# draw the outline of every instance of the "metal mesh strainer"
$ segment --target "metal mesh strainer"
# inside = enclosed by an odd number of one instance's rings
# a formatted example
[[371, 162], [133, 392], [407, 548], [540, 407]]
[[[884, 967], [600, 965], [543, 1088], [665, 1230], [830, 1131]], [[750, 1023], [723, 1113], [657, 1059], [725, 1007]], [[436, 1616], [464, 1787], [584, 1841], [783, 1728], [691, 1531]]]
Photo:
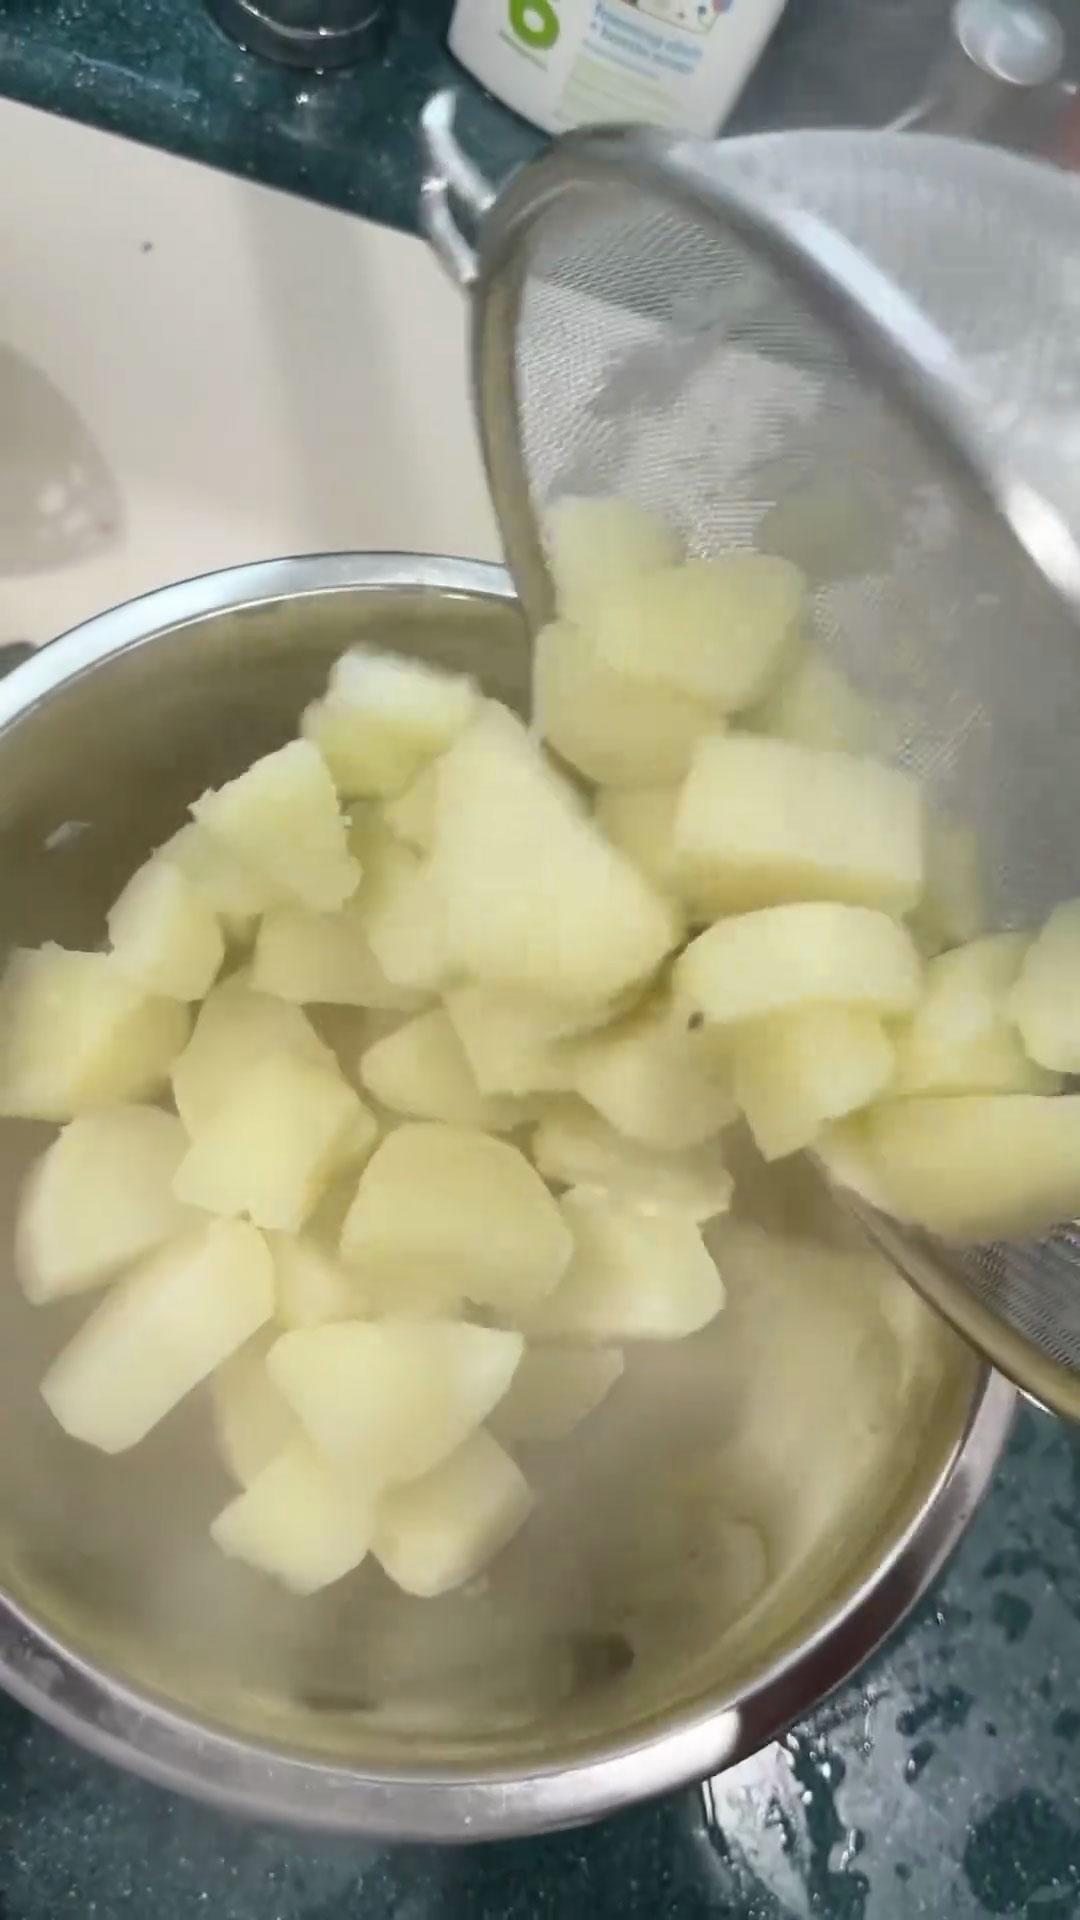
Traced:
[[[537, 523], [547, 503], [564, 493], [617, 493], [663, 513], [701, 554], [753, 543], [800, 561], [812, 576], [818, 636], [884, 718], [899, 760], [916, 768], [938, 801], [977, 828], [998, 926], [1028, 925], [1080, 886], [1080, 561], [1072, 533], [1080, 516], [1080, 190], [1062, 174], [997, 151], [917, 134], [790, 133], [708, 145], [632, 129], [569, 135], [492, 201], [448, 146], [445, 108], [429, 110], [428, 232], [474, 284], [474, 385], [485, 456], [511, 568], [533, 623], [553, 610]], [[954, 1251], [868, 1216], [868, 1224], [913, 1279], [984, 1351], [1040, 1400], [1080, 1417], [1080, 1229], [1066, 1228], [1040, 1244]], [[483, 214], [475, 265], [448, 212], [451, 192]]]

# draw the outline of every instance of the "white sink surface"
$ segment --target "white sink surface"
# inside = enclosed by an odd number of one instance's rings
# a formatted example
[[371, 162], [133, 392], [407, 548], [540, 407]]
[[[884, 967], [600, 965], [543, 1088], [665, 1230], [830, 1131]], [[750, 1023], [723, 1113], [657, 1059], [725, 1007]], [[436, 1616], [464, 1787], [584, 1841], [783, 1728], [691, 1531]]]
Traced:
[[0, 211], [0, 638], [43, 641], [98, 610], [146, 589], [212, 568], [287, 553], [348, 548], [409, 548], [497, 558], [498, 543], [472, 427], [467, 380], [465, 304], [417, 240], [4, 101], [0, 115], [7, 185]]

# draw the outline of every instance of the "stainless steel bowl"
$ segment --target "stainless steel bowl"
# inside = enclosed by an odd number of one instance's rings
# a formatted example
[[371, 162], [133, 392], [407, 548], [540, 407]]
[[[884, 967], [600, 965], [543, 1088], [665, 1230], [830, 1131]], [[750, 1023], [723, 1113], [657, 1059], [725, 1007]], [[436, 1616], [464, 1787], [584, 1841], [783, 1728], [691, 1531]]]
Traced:
[[[804, 1712], [874, 1648], [937, 1571], [985, 1489], [1008, 1429], [1013, 1396], [883, 1267], [864, 1282], [876, 1316], [902, 1333], [902, 1362], [885, 1365], [826, 1258], [814, 1283], [784, 1262], [749, 1276], [733, 1263], [728, 1311], [697, 1341], [637, 1356], [619, 1393], [571, 1442], [527, 1463], [542, 1492], [536, 1516], [486, 1579], [437, 1602], [405, 1600], [373, 1569], [305, 1603], [283, 1596], [209, 1547], [206, 1521], [227, 1496], [198, 1394], [132, 1454], [109, 1461], [68, 1441], [50, 1421], [35, 1391], [41, 1369], [86, 1306], [30, 1310], [11, 1281], [0, 1292], [0, 1375], [5, 1425], [0, 1460], [0, 1680], [19, 1699], [86, 1746], [175, 1788], [264, 1817], [384, 1836], [450, 1840], [512, 1834], [581, 1821], [736, 1762]], [[527, 638], [505, 574], [491, 567], [425, 557], [344, 555], [251, 566], [167, 589], [97, 618], [18, 668], [0, 686], [0, 835], [4, 942], [97, 943], [104, 910], [137, 860], [178, 825], [192, 796], [286, 738], [336, 653], [360, 636], [479, 674], [489, 691], [520, 705], [527, 686]], [[0, 1218], [10, 1220], [16, 1185], [45, 1130], [4, 1122], [0, 1144]], [[789, 1227], [818, 1202], [793, 1175], [783, 1192]]]

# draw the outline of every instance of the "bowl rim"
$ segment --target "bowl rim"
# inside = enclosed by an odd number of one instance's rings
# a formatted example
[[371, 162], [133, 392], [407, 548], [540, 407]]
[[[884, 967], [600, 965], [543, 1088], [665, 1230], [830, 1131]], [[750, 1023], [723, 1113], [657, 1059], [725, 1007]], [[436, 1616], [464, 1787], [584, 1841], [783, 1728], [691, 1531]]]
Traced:
[[[23, 1705], [87, 1750], [164, 1787], [229, 1811], [297, 1827], [390, 1840], [454, 1842], [504, 1838], [577, 1825], [719, 1772], [749, 1757], [844, 1681], [893, 1631], [941, 1569], [989, 1486], [1012, 1424], [1018, 1394], [1004, 1377], [976, 1362], [967, 1417], [922, 1506], [855, 1592], [834, 1607], [806, 1642], [769, 1666], [737, 1699], [662, 1712], [599, 1746], [596, 1754], [509, 1772], [496, 1767], [468, 1776], [448, 1769], [367, 1773], [221, 1732], [92, 1666], [0, 1590], [0, 1685]], [[415, 590], [512, 602], [516, 598], [506, 569], [494, 564], [440, 556], [397, 552], [307, 555], [234, 567], [158, 589], [92, 618], [47, 645], [0, 680], [0, 737], [39, 703], [113, 656], [217, 614], [330, 592]]]

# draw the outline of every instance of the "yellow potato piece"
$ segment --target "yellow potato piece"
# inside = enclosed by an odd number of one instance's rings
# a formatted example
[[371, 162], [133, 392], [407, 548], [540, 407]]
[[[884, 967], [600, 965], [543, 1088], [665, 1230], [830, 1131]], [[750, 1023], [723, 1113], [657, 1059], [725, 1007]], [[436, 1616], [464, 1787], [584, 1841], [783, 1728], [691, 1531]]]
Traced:
[[988, 921], [979, 844], [973, 829], [964, 823], [941, 817], [931, 817], [927, 824], [925, 856], [925, 880], [923, 896], [911, 918], [912, 927], [930, 952], [936, 952], [976, 938], [986, 930]]
[[508, 1543], [527, 1518], [533, 1504], [532, 1492], [516, 1464], [489, 1434], [481, 1430], [473, 1434], [450, 1458], [413, 1484], [393, 1489], [379, 1501], [372, 1546], [374, 1555], [392, 1581], [407, 1593], [429, 1598], [448, 1591], [476, 1577]]
[[612, 670], [700, 701], [722, 713], [734, 713], [759, 703], [800, 641], [806, 586], [800, 570], [780, 557], [741, 551], [708, 560], [696, 559], [631, 580], [603, 603], [594, 634], [598, 655]]
[[531, 1338], [565, 1340], [604, 1345], [641, 1340], [674, 1340], [696, 1332], [714, 1318], [725, 1302], [722, 1280], [694, 1222], [674, 1211], [648, 1213], [579, 1188], [564, 1196], [559, 1205], [573, 1236], [574, 1258], [555, 1293], [515, 1317]]
[[176, 1117], [151, 1106], [119, 1105], [85, 1114], [67, 1125], [30, 1171], [20, 1197], [16, 1225], [16, 1266], [23, 1291], [38, 1304], [99, 1285], [159, 1244], [198, 1223], [198, 1216], [174, 1197], [171, 1184], [188, 1144], [184, 1128]]
[[566, 1043], [565, 1014], [538, 1001], [469, 985], [446, 992], [445, 1009], [461, 1043], [480, 1092], [485, 1096], [504, 1095], [518, 1096], [570, 1089], [573, 1077], [573, 1061]]
[[381, 1288], [390, 1305], [395, 1297], [456, 1301], [461, 1297], [498, 1307], [541, 1298], [558, 1283], [570, 1259], [571, 1238], [557, 1205], [524, 1155], [507, 1143], [468, 1128], [430, 1123], [407, 1123], [390, 1134], [377, 1149], [364, 1172], [342, 1231], [342, 1256], [363, 1278]]
[[612, 844], [626, 854], [653, 885], [663, 892], [678, 894], [679, 886], [674, 840], [675, 821], [681, 793], [681, 785], [602, 790], [597, 794], [594, 811], [597, 822]]
[[401, 794], [383, 804], [383, 818], [396, 837], [419, 852], [428, 853], [433, 845], [437, 791], [437, 761], [425, 765]]
[[774, 1016], [738, 1030], [733, 1057], [733, 1092], [764, 1158], [770, 1161], [800, 1150], [815, 1141], [824, 1125], [872, 1102], [888, 1087], [894, 1067], [894, 1048], [877, 1016], [848, 1007], [817, 1006]]
[[481, 1096], [465, 1050], [447, 1013], [441, 1006], [415, 1016], [366, 1050], [360, 1058], [360, 1080], [369, 1093], [395, 1113], [496, 1132], [509, 1131], [530, 1116], [527, 1103], [507, 1096]]
[[388, 1484], [416, 1479], [451, 1454], [484, 1421], [507, 1390], [524, 1348], [520, 1335], [452, 1321], [355, 1321], [287, 1332], [272, 1346], [267, 1363], [271, 1380], [295, 1412], [313, 1443], [329, 1464]]
[[531, 1153], [540, 1172], [549, 1180], [593, 1189], [644, 1212], [675, 1210], [700, 1223], [728, 1210], [732, 1200], [732, 1178], [726, 1166], [720, 1141], [716, 1138], [677, 1152], [664, 1152], [627, 1139], [582, 1100], [569, 1098], [549, 1100], [532, 1138]]
[[549, 624], [535, 638], [533, 660], [533, 717], [540, 734], [563, 759], [589, 779], [616, 787], [679, 781], [687, 771], [696, 742], [725, 725], [722, 715], [705, 703], [618, 672], [599, 657], [592, 642], [581, 629], [562, 621]]
[[336, 1582], [358, 1566], [370, 1548], [374, 1529], [375, 1501], [372, 1488], [331, 1472], [307, 1441], [300, 1438], [275, 1459], [211, 1522], [210, 1535], [225, 1554], [276, 1578], [289, 1592], [307, 1596]]
[[336, 910], [354, 892], [360, 877], [360, 868], [347, 849], [347, 822], [339, 807], [334, 785], [315, 746], [299, 739], [256, 761], [245, 772], [219, 789], [206, 792], [191, 808], [195, 821], [239, 861], [297, 902], [321, 913]]
[[910, 776], [869, 759], [756, 736], [733, 734], [703, 742], [696, 751], [677, 812], [675, 835], [677, 867], [690, 898], [716, 915], [797, 901], [830, 901], [875, 907], [899, 915], [914, 907], [923, 889], [924, 832], [922, 792]]
[[270, 1381], [265, 1360], [275, 1334], [263, 1331], [219, 1366], [211, 1376], [210, 1387], [216, 1440], [226, 1470], [240, 1486], [247, 1487], [301, 1434], [295, 1415]]
[[671, 1151], [692, 1147], [711, 1137], [737, 1117], [730, 1086], [701, 1035], [688, 1029], [686, 1017], [665, 992], [619, 1023], [574, 1043], [573, 1087], [618, 1131], [650, 1147]]
[[373, 951], [364, 924], [350, 904], [340, 912], [325, 915], [300, 907], [275, 907], [264, 915], [257, 934], [251, 970], [252, 989], [298, 1004], [328, 1004], [358, 1006], [380, 1010], [412, 1010], [419, 1002], [419, 994], [390, 981]]
[[884, 1207], [900, 1219], [921, 1225], [949, 1239], [977, 1242], [1035, 1236], [1080, 1214], [1080, 1096], [994, 1095], [903, 1099], [872, 1109], [866, 1120], [874, 1179], [880, 1181]]
[[232, 1089], [193, 1141], [174, 1179], [174, 1193], [189, 1204], [223, 1216], [246, 1215], [258, 1226], [295, 1232], [302, 1226], [338, 1169], [376, 1143], [378, 1125], [338, 1072], [283, 1052], [267, 1055], [235, 1082]]
[[1072, 900], [1057, 907], [1027, 949], [1007, 1007], [1018, 1028], [1027, 1057], [1042, 1067], [1066, 1073], [1080, 1072], [1080, 901]]
[[488, 705], [440, 763], [434, 863], [446, 909], [447, 960], [479, 984], [574, 1006], [601, 1003], [650, 976], [677, 941], [680, 933], [674, 909], [600, 833], [570, 789], [545, 762], [535, 744], [508, 711]]
[[499, 1439], [508, 1442], [548, 1441], [567, 1437], [606, 1397], [624, 1372], [624, 1359], [620, 1348], [589, 1348], [579, 1351], [560, 1346], [531, 1346], [527, 1348], [509, 1390], [492, 1415], [491, 1426]]
[[892, 1091], [896, 1094], [1002, 1092], [1057, 1092], [1060, 1079], [1034, 1065], [1025, 1052], [1011, 1013], [1010, 993], [1030, 944], [1029, 935], [1011, 932], [985, 937], [932, 959], [926, 967], [923, 997], [911, 1017], [895, 1030], [896, 1070]]
[[107, 922], [113, 960], [123, 973], [148, 992], [187, 1001], [202, 999], [211, 987], [224, 959], [225, 941], [217, 916], [182, 870], [157, 855], [138, 869], [108, 913]]
[[479, 698], [474, 683], [465, 676], [447, 673], [420, 661], [356, 648], [342, 656], [332, 669], [326, 695], [304, 711], [301, 730], [318, 747], [340, 792], [347, 798], [401, 795], [426, 761], [445, 750], [470, 719]]
[[591, 630], [605, 601], [626, 591], [630, 583], [649, 572], [675, 564], [682, 558], [682, 544], [675, 530], [631, 501], [607, 497], [566, 497], [553, 503], [544, 516], [544, 537], [559, 609], [563, 617]]
[[72, 1436], [111, 1454], [133, 1446], [194, 1388], [270, 1319], [274, 1304], [272, 1260], [263, 1238], [252, 1226], [239, 1222], [213, 1222], [151, 1254], [130, 1276], [114, 1286], [52, 1364], [42, 1383], [42, 1395], [59, 1424]]
[[209, 833], [192, 821], [183, 827], [158, 849], [158, 857], [181, 870], [219, 919], [231, 939], [249, 938], [259, 915], [281, 900], [281, 894], [266, 877], [246, 866]]
[[889, 1018], [908, 1012], [918, 1000], [923, 970], [909, 933], [884, 913], [858, 907], [820, 903], [802, 903], [767, 909], [722, 921], [693, 940], [676, 963], [673, 976], [676, 999], [686, 1007], [688, 1018], [724, 1030], [744, 1022], [814, 1005], [849, 1005]]
[[250, 970], [233, 976], [214, 988], [200, 1010], [190, 1040], [172, 1067], [172, 1087], [177, 1109], [189, 1133], [197, 1134], [208, 1124], [240, 1078], [268, 1054], [286, 1051], [333, 1071], [336, 1060], [300, 1009], [271, 994], [252, 990]]
[[365, 1309], [366, 1301], [363, 1289], [357, 1279], [314, 1236], [273, 1233], [267, 1236], [274, 1260], [277, 1321], [285, 1329], [320, 1325], [359, 1316]]
[[191, 1023], [188, 1008], [176, 1000], [149, 994], [126, 977], [109, 956], [46, 945], [39, 949], [16, 949], [9, 959], [0, 990], [0, 1113], [17, 1118], [65, 1121], [86, 1110], [116, 1101], [136, 1101], [158, 1092], [188, 1037]]
[[869, 703], [860, 696], [844, 672], [817, 647], [808, 647], [798, 657], [790, 670], [746, 719], [746, 724], [763, 733], [813, 748], [868, 753], [881, 746], [882, 729]]

